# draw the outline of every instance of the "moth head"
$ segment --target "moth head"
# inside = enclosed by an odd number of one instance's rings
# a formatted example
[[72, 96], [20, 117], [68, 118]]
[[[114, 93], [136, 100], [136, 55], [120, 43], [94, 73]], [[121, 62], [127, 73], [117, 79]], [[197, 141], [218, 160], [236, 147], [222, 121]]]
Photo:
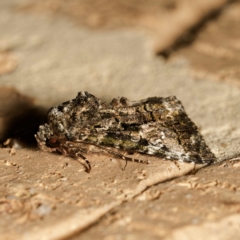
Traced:
[[76, 98], [72, 100], [63, 103], [57, 106], [51, 108], [48, 112], [47, 120], [47, 124], [41, 126], [37, 135], [40, 140], [44, 141], [48, 140], [49, 145], [55, 145], [56, 139], [60, 141], [65, 140], [73, 140], [79, 136], [80, 136], [82, 132], [86, 133], [86, 129], [89, 129], [93, 122], [95, 122], [98, 117], [98, 110], [100, 106], [100, 100], [91, 94], [87, 92], [79, 92]]
[[[57, 138], [53, 136], [53, 132], [51, 130], [50, 126], [48, 124], [44, 124], [39, 126], [39, 130], [35, 135], [35, 137], [37, 141], [39, 147], [43, 150], [45, 150], [49, 148], [56, 147], [56, 142], [57, 141], [53, 140]], [[50, 144], [49, 146], [49, 143], [55, 143], [55, 146], [54, 146]]]
[[59, 138], [53, 134], [53, 132], [48, 124], [44, 124], [39, 126], [39, 130], [35, 135], [35, 137], [37, 141], [38, 145], [41, 148], [39, 149], [50, 151], [54, 151], [59, 147], [60, 143]]

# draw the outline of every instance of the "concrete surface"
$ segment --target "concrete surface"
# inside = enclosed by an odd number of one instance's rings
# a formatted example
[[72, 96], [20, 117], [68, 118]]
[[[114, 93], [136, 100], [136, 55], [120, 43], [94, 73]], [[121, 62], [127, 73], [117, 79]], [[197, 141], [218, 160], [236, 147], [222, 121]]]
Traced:
[[[151, 165], [128, 163], [125, 172], [120, 169], [122, 161], [101, 153], [88, 156], [93, 166], [92, 174], [86, 174], [81, 165], [69, 158], [53, 154], [40, 152], [37, 148], [32, 148], [28, 145], [19, 150], [9, 149], [1, 149], [0, 154], [1, 181], [0, 214], [1, 239], [71, 239], [91, 239], [97, 237], [101, 239], [137, 239], [141, 236], [150, 239], [202, 239], [208, 235], [209, 239], [236, 239], [240, 237], [239, 159], [240, 127], [239, 118], [240, 90], [238, 86], [239, 40], [236, 30], [239, 25], [239, 18], [232, 9], [239, 9], [239, 0], [222, 11], [221, 16], [210, 23], [211, 27], [201, 29], [201, 36], [191, 45], [177, 51], [167, 60], [154, 54], [151, 35], [147, 35], [145, 30], [127, 27], [110, 29], [90, 29], [85, 26], [80, 26], [61, 15], [37, 14], [33, 11], [24, 11], [22, 7], [29, 2], [14, 0], [0, 2], [0, 58], [0, 86], [15, 87], [20, 94], [9, 88], [1, 88], [1, 116], [1, 133], [4, 138], [12, 137], [12, 131], [5, 132], [7, 123], [17, 118], [22, 110], [27, 118], [33, 115], [43, 107], [42, 115], [38, 119], [30, 118], [30, 122], [41, 122], [47, 108], [75, 97], [78, 91], [88, 91], [102, 99], [108, 101], [117, 96], [125, 96], [132, 100], [137, 100], [152, 96], [164, 96], [175, 95], [181, 100], [190, 118], [196, 123], [208, 144], [218, 159], [218, 164], [196, 171], [197, 167], [187, 164], [179, 164], [150, 157]], [[232, 29], [217, 40], [222, 49], [213, 48], [214, 40], [209, 29], [217, 29], [214, 24], [224, 26], [231, 22]], [[222, 75], [217, 75], [218, 71], [224, 72], [224, 65], [229, 73], [230, 66], [234, 66], [230, 81], [222, 81]], [[230, 61], [225, 53], [229, 51], [229, 45], [223, 44], [227, 37], [233, 42]], [[219, 64], [219, 57], [208, 57], [209, 53], [214, 55], [214, 49], [228, 64]], [[225, 228], [225, 235], [220, 231]], [[206, 43], [208, 35], [210, 43]], [[214, 66], [221, 66], [220, 70]]]

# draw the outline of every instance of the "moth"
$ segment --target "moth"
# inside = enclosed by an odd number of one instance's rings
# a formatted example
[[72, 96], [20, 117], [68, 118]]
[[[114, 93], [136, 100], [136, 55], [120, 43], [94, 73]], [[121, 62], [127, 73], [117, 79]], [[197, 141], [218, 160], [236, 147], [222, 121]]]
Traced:
[[47, 122], [43, 125], [39, 125], [39, 130], [35, 136], [39, 146], [43, 151], [58, 152], [76, 159], [85, 166], [87, 173], [92, 169], [90, 163], [85, 156], [91, 150], [91, 146], [98, 147], [126, 160], [132, 160], [132, 158], [126, 157], [118, 152], [123, 149], [127, 152], [135, 152], [157, 156], [166, 159], [198, 164], [211, 164], [215, 159], [214, 155], [206, 144], [197, 127], [188, 117], [181, 102], [175, 96], [165, 97], [152, 97], [137, 101], [131, 101], [124, 97], [118, 98], [114, 98], [110, 103], [102, 102], [90, 93], [82, 91], [78, 93], [75, 99], [65, 102], [58, 106], [53, 107], [48, 111]]

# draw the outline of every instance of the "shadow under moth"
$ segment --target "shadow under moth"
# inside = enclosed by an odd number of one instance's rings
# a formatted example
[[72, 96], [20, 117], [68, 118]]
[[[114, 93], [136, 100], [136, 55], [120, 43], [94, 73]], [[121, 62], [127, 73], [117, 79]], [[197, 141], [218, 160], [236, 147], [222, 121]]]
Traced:
[[39, 146], [43, 151], [58, 152], [76, 159], [85, 166], [87, 173], [92, 169], [90, 163], [85, 156], [90, 151], [92, 146], [98, 147], [116, 156], [128, 160], [137, 161], [139, 160], [127, 157], [120, 153], [120, 149], [130, 153], [135, 152], [157, 156], [166, 159], [198, 164], [211, 164], [215, 159], [214, 155], [206, 144], [197, 127], [188, 117], [181, 102], [175, 96], [165, 97], [151, 97], [143, 100], [135, 101], [131, 101], [124, 97], [114, 99], [109, 103], [102, 102], [90, 93], [81, 91], [75, 99], [65, 102], [58, 106], [53, 107], [49, 110], [46, 123], [39, 126], [39, 130], [35, 136]]

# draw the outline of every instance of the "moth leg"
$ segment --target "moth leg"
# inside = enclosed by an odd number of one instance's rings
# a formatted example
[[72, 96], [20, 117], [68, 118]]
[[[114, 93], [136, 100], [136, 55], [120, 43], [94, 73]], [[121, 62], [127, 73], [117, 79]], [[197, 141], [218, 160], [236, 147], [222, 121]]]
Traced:
[[79, 153], [81, 152], [78, 152], [74, 155], [77, 157], [77, 161], [85, 167], [86, 171], [86, 172], [90, 173], [91, 169], [91, 165], [87, 158], [81, 154]]
[[[145, 164], [149, 164], [149, 160], [141, 160], [125, 156], [124, 155], [120, 153], [109, 149], [109, 148], [102, 146], [92, 143], [85, 142], [81, 141], [74, 141], [74, 142], [83, 144], [88, 145], [94, 145], [96, 147], [101, 149], [106, 152], [110, 153], [110, 154], [122, 159], [126, 160], [126, 163], [123, 169], [123, 171], [126, 167], [127, 163], [127, 161], [131, 161], [140, 163]], [[73, 147], [73, 146], [70, 141], [69, 146], [69, 147]]]
[[172, 161], [176, 167], [180, 170], [180, 168], [178, 160], [174, 160]]
[[66, 143], [60, 145], [60, 147], [59, 151], [61, 152], [65, 155], [67, 155], [71, 157], [76, 158], [77, 161], [85, 167], [86, 172], [90, 173], [91, 169], [91, 165], [87, 158], [81, 154], [82, 149], [74, 147], [71, 143], [66, 142]]

